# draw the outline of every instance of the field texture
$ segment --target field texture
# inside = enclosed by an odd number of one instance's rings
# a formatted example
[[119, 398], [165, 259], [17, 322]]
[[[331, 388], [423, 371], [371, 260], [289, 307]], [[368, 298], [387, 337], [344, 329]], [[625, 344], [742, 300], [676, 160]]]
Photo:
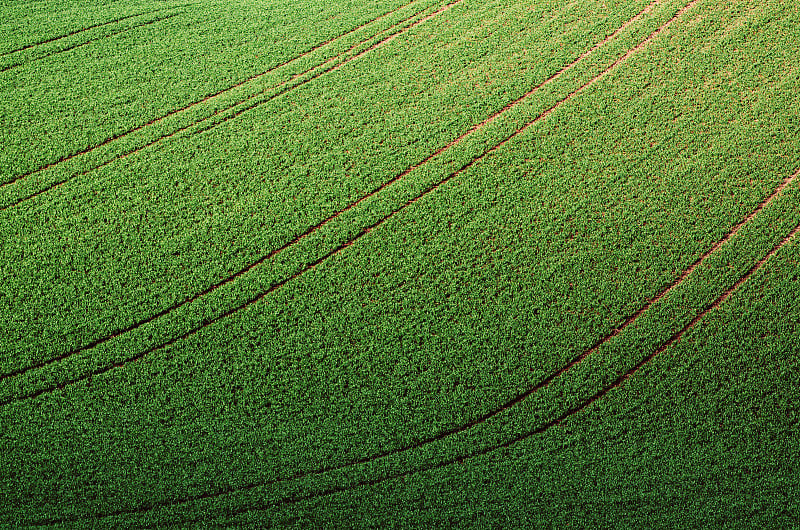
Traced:
[[795, 2], [708, 0], [315, 0], [151, 1], [1, 0], [0, 13], [0, 527], [310, 526], [315, 527], [791, 527], [800, 521], [800, 9]]

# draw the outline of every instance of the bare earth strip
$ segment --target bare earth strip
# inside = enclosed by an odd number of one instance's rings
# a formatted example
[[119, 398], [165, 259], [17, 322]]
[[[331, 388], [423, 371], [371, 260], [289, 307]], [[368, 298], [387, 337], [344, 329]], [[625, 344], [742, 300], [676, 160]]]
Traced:
[[85, 42], [72, 45], [65, 48], [54, 51], [33, 59], [5, 66], [0, 69], [0, 73], [10, 70], [17, 67], [30, 64], [34, 62], [48, 58], [52, 56], [79, 48], [107, 38], [139, 28], [154, 24], [158, 22], [172, 18], [185, 12], [178, 12], [142, 23], [124, 29], [118, 30], [94, 39], [89, 40]]
[[[372, 480], [363, 480], [353, 484], [331, 488], [324, 491], [290, 497], [262, 506], [242, 507], [225, 515], [234, 516], [251, 511], [262, 510], [328, 496], [366, 486], [373, 486], [387, 481], [441, 468], [491, 453], [498, 450], [510, 447], [533, 436], [544, 433], [553, 427], [560, 425], [573, 416], [621, 385], [655, 357], [680, 340], [682, 336], [712, 310], [717, 308], [739, 287], [744, 283], [800, 231], [800, 223], [787, 236], [772, 249], [732, 286], [710, 304], [686, 325], [657, 349], [621, 375], [614, 381], [578, 405], [568, 410], [560, 416], [528, 432], [500, 444], [448, 459], [431, 466], [392, 474]], [[193, 522], [192, 519], [184, 522]]]
[[[208, 294], [231, 282], [256, 267], [315, 231], [368, 197], [372, 196], [385, 186], [383, 186], [329, 218], [314, 226], [293, 240], [263, 256], [250, 265], [202, 291], [147, 318], [120, 329], [105, 337], [96, 340], [84, 346], [48, 360], [44, 361], [0, 375], [0, 382], [11, 377], [21, 375], [31, 370], [43, 367], [96, 347], [125, 333], [132, 331]], [[173, 136], [195, 124], [191, 124], [168, 135], [161, 137], [142, 147], [107, 162], [97, 167], [102, 167], [122, 158], [129, 156], [168, 137]], [[406, 31], [419, 24], [430, 19], [434, 15], [444, 12], [450, 7], [464, 0], [458, 0], [438, 10], [431, 15], [417, 21], [401, 31]], [[388, 42], [398, 34], [396, 33], [370, 47], [369, 50], [374, 50], [380, 45]], [[224, 119], [224, 121], [232, 119], [255, 106], [241, 109], [235, 114]], [[302, 84], [306, 83], [323, 74], [333, 70], [329, 69], [320, 72], [315, 76], [305, 80]], [[271, 99], [301, 85], [296, 85], [269, 97]], [[362, 53], [347, 59], [343, 64], [361, 57]], [[349, 52], [364, 42], [351, 46]], [[324, 63], [336, 61], [332, 58]], [[298, 74], [292, 78], [296, 78], [304, 74]], [[208, 130], [202, 129], [194, 134]], [[397, 23], [402, 24], [409, 19]], [[409, 18], [414, 18], [418, 13]], [[217, 123], [212, 126], [220, 125]], [[42, 193], [46, 190], [37, 193]]]
[[[11, 180], [0, 185], [0, 189], [13, 183], [49, 169], [77, 157], [88, 154], [116, 140], [124, 138], [136, 132], [160, 123], [170, 116], [189, 110], [242, 86], [247, 83], [258, 79], [274, 71], [307, 57], [315, 51], [344, 38], [404, 8], [414, 4], [417, 0], [413, 1], [381, 15], [352, 29], [345, 33], [318, 44], [294, 58], [287, 60], [264, 71], [238, 82], [237, 83], [178, 109], [174, 109], [159, 117], [121, 133], [109, 137], [98, 144], [65, 156], [53, 162], [47, 164], [39, 168], [20, 175]], [[64, 181], [57, 183], [59, 185], [75, 177], [80, 176], [114, 161], [112, 160], [81, 173], [76, 173]], [[5, 208], [17, 205], [21, 202], [55, 187], [54, 185], [10, 205]], [[241, 103], [241, 101], [215, 113], [223, 112]], [[408, 18], [411, 18], [419, 14], [418, 12]], [[195, 122], [186, 127], [187, 128], [199, 122]], [[152, 145], [149, 144], [138, 149]], [[338, 53], [337, 57], [343, 55]]]
[[[799, 170], [779, 184], [774, 192], [700, 257], [678, 278], [594, 346], [529, 390], [495, 410], [461, 427], [447, 431], [412, 445], [344, 464], [298, 474], [287, 478], [261, 482], [185, 498], [171, 502], [158, 503], [136, 509], [124, 510], [89, 516], [96, 519], [117, 515], [144, 513], [156, 508], [174, 506], [200, 500], [218, 497], [223, 495], [315, 475], [377, 460], [390, 455], [414, 449], [466, 430], [483, 422], [518, 403], [568, 370], [618, 334], [656, 302], [660, 300], [689, 277], [694, 270], [711, 254], [732, 238], [742, 226], [751, 220], [792, 182], [800, 175]], [[754, 265], [736, 282], [657, 349], [600, 391], [555, 419], [529, 432], [498, 445], [446, 460], [428, 468], [411, 470], [375, 479], [301, 496], [289, 497], [267, 506], [243, 508], [228, 515], [234, 515], [248, 511], [272, 507], [335, 494], [362, 486], [367, 486], [460, 462], [510, 446], [531, 436], [542, 433], [552, 427], [560, 424], [619, 386], [658, 354], [670, 347], [707, 314], [722, 303], [800, 231], [799, 224], [765, 256]], [[333, 255], [339, 252], [398, 212], [461, 172], [531, 125], [549, 114], [556, 108], [600, 79], [619, 63], [660, 34], [676, 19], [700, 1], [695, 0], [687, 5], [638, 45], [596, 76], [510, 136], [442, 181], [363, 231], [357, 236], [246, 304], [252, 303]], [[169, 342], [171, 344], [197, 331], [193, 330]], [[138, 356], [163, 348], [166, 344]], [[114, 367], [109, 367], [95, 373], [102, 373]], [[40, 522], [46, 524], [59, 521]], [[236, 312], [238, 308], [227, 313]]]
[[[2, 57], [23, 51], [34, 47], [39, 46], [60, 40], [89, 30], [123, 21], [124, 20], [162, 11], [165, 9], [158, 9], [122, 17], [109, 21], [92, 25], [87, 27], [78, 29], [57, 37], [54, 37], [21, 47], [17, 49], [1, 53], [0, 52], [0, 57]], [[188, 4], [184, 5], [172, 6], [170, 8], [186, 7]]]
[[[21, 375], [31, 370], [49, 365], [98, 346], [125, 333], [132, 331], [208, 294], [228, 284], [292, 246], [298, 243], [340, 216], [409, 174], [445, 151], [457, 145], [470, 135], [487, 126], [501, 115], [510, 110], [542, 88], [560, 77], [592, 53], [615, 38], [623, 31], [649, 12], [659, 2], [656, 0], [610, 35], [541, 83], [444, 146], [434, 152], [421, 161], [408, 168], [365, 195], [311, 227], [282, 246], [271, 251], [246, 267], [202, 291], [147, 318], [120, 329], [105, 337], [96, 340], [84, 346], [48, 360], [0, 375], [0, 382], [10, 377]], [[463, 0], [459, 0], [440, 9], [415, 23], [419, 25]], [[394, 35], [386, 40], [378, 43], [350, 59], [354, 60], [392, 39]], [[451, 176], [461, 173], [466, 167]], [[489, 151], [480, 156], [485, 156]]]

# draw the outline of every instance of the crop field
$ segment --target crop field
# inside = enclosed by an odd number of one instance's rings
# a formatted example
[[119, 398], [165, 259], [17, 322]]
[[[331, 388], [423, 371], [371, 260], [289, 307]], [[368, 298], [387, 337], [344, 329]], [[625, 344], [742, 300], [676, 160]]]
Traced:
[[657, 0], [188, 0], [0, 0], [0, 527], [105, 528], [220, 527], [480, 527], [717, 527], [790, 528], [800, 519], [800, 5], [789, 1]]

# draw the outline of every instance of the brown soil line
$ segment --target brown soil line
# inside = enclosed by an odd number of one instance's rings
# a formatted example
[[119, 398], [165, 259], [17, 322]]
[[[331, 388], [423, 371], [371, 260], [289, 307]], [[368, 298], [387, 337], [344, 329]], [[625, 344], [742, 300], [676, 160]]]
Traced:
[[[414, 0], [409, 3], [399, 7], [365, 23], [343, 34], [316, 45], [305, 52], [291, 59], [287, 60], [264, 71], [236, 83], [226, 88], [206, 96], [185, 106], [168, 112], [159, 117], [121, 133], [113, 135], [96, 145], [88, 147], [82, 150], [63, 157], [39, 168], [20, 175], [11, 180], [0, 185], [1, 188], [40, 172], [44, 171], [79, 156], [87, 154], [116, 140], [158, 123], [175, 114], [186, 111], [237, 88], [249, 82], [262, 77], [276, 70], [308, 56], [315, 51], [349, 35], [418, 1]], [[63, 181], [57, 184], [46, 188], [7, 207], [14, 206], [23, 201], [45, 192], [67, 181]], [[213, 114], [217, 114], [242, 103], [240, 102]], [[71, 176], [68, 180], [86, 173], [79, 173]], [[109, 163], [108, 162], [87, 171], [91, 171]]]
[[[5, 66], [0, 69], [0, 73], [7, 71], [20, 66], [32, 64], [37, 61], [46, 59], [55, 55], [76, 49], [113, 36], [147, 26], [176, 16], [184, 12], [178, 12], [135, 25], [127, 28], [112, 32], [106, 35], [81, 43], [77, 44], [34, 58], [30, 60]], [[11, 181], [2, 185], [5, 185], [14, 181]]]
[[0, 52], [0, 57], [20, 52], [34, 47], [39, 46], [60, 40], [77, 34], [83, 32], [100, 27], [117, 23], [128, 19], [159, 12], [168, 9], [172, 9], [182, 7], [186, 7], [190, 4], [184, 4], [165, 8], [147, 11], [132, 15], [129, 15], [105, 22], [96, 24], [83, 28], [75, 30], [60, 36], [51, 38], [21, 47], [17, 49], [1, 53]]
[[[153, 315], [123, 328], [116, 330], [111, 334], [96, 340], [77, 349], [72, 350], [58, 356], [21, 368], [0, 375], [0, 383], [6, 379], [24, 374], [31, 370], [44, 367], [90, 349], [128, 332], [132, 331], [208, 294], [231, 282], [300, 240], [320, 227], [324, 222], [311, 228], [291, 241], [263, 256], [250, 265], [228, 277], [196, 294]], [[87, 170], [84, 174], [136, 153], [150, 146], [197, 124], [193, 123], [166, 136], [160, 137], [144, 146], [108, 161], [92, 169]], [[275, 94], [261, 104], [298, 87], [331, 70], [324, 70], [299, 84]], [[233, 118], [255, 106], [255, 105], [243, 109], [222, 121], [200, 131], [202, 132]], [[402, 24], [409, 19], [397, 23], [389, 30]], [[51, 188], [47, 188], [32, 195], [35, 196]], [[361, 43], [353, 45], [348, 52], [359, 46]], [[292, 79], [297, 78], [305, 73], [295, 75]], [[417, 13], [408, 18], [412, 18], [420, 14]], [[323, 65], [336, 59], [332, 58]], [[281, 84], [286, 85], [291, 79]]]
[[[173, 506], [199, 500], [217, 497], [227, 494], [319, 474], [373, 461], [395, 454], [418, 448], [475, 426], [506, 410], [541, 388], [579, 362], [617, 334], [689, 274], [685, 274], [650, 301], [610, 334], [599, 341], [591, 348], [532, 388], [493, 411], [460, 427], [440, 433], [435, 436], [408, 446], [363, 458], [357, 461], [297, 474], [290, 477], [229, 488], [169, 502], [154, 504], [131, 510], [121, 510], [90, 516], [96, 519], [117, 515], [143, 513], [159, 507]], [[148, 350], [128, 360], [99, 370], [91, 374], [60, 385], [60, 388], [124, 365], [185, 338], [205, 327], [256, 302], [283, 285], [296, 278], [352, 244], [359, 238], [455, 176], [459, 174], [533, 124], [547, 116], [556, 108], [594, 83], [623, 60], [619, 59], [602, 72], [498, 144], [470, 162], [448, 177], [365, 229], [356, 236], [284, 280], [273, 285], [265, 292], [242, 305], [227, 312], [162, 345]], [[433, 469], [458, 462], [508, 446], [560, 423], [598, 398], [593, 398], [578, 408], [572, 409], [557, 419], [520, 438], [475, 454], [454, 458], [427, 469]], [[287, 504], [311, 498], [329, 495], [365, 485], [372, 485], [391, 479], [413, 474], [424, 470], [412, 470], [395, 475], [306, 496], [286, 499], [276, 504]], [[693, 0], [632, 50], [639, 49], [657, 36], [670, 24], [700, 0]], [[783, 183], [745, 219], [749, 220], [798, 175], [800, 170]], [[52, 388], [43, 390], [33, 395], [7, 401], [1, 405], [14, 401], [21, 401], [56, 390]], [[722, 241], [729, 239], [743, 223], [739, 223]], [[711, 252], [709, 251], [691, 266], [691, 270]], [[53, 520], [43, 524], [51, 524], [63, 520]], [[645, 10], [650, 10], [654, 4], [650, 4]], [[621, 58], [630, 57], [630, 51]], [[711, 248], [718, 248], [721, 243]]]
[[[415, 22], [408, 27], [405, 31], [428, 21], [458, 4], [463, 2], [465, 0], [454, 0], [430, 14]], [[401, 32], [391, 36], [387, 39], [372, 46], [352, 57], [351, 60], [355, 60], [378, 48], [383, 46], [391, 42], [403, 32]], [[346, 61], [329, 70], [332, 72], [337, 70], [350, 61]]]

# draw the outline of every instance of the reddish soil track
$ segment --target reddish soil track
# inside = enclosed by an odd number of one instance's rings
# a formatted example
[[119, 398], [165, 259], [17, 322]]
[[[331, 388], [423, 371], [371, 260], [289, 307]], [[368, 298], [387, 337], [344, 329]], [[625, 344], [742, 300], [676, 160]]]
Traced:
[[[0, 375], [0, 382], [10, 377], [21, 375], [33, 369], [40, 368], [65, 359], [79, 353], [93, 348], [114, 338], [138, 328], [206, 295], [233, 281], [237, 278], [273, 257], [280, 252], [291, 246], [318, 229], [331, 220], [377, 192], [377, 190], [360, 199], [346, 208], [318, 224], [308, 229], [303, 233], [279, 248], [274, 250], [263, 256], [253, 263], [221, 281], [208, 287], [204, 290], [147, 318], [120, 329], [105, 337], [96, 340], [86, 345], [53, 358], [22, 368]], [[158, 139], [151, 142], [148, 146], [153, 144], [169, 136], [176, 134], [180, 131], [197, 124], [192, 124], [167, 136]], [[252, 108], [256, 105], [244, 109], [240, 109], [237, 113], [229, 117], [224, 120], [232, 119], [238, 115]], [[431, 15], [414, 23], [403, 30], [406, 30], [431, 18]], [[333, 70], [324, 70], [317, 75], [304, 81], [303, 83], [309, 82], [320, 75]], [[138, 151], [137, 150], [102, 164], [100, 167]], [[301, 85], [297, 85], [270, 97], [271, 99]], [[385, 43], [398, 34], [394, 34], [386, 39], [381, 41], [377, 45]], [[346, 62], [353, 60], [363, 55], [363, 52], [350, 58]], [[208, 128], [193, 132], [193, 134], [206, 131], [212, 127]], [[443, 12], [447, 8], [443, 8], [435, 13]], [[378, 45], [370, 47], [370, 50], [375, 49]], [[354, 49], [359, 44], [355, 44], [350, 50]], [[464, 0], [459, 0], [451, 5], [458, 3]], [[219, 123], [212, 125], [211, 127], [218, 125]], [[304, 74], [297, 74], [296, 77]], [[400, 23], [407, 22], [408, 19]], [[411, 17], [417, 16], [419, 13]]]
[[[87, 519], [98, 519], [113, 516], [142, 513], [161, 507], [174, 506], [215, 497], [337, 470], [377, 460], [395, 454], [415, 449], [471, 428], [512, 407], [574, 366], [618, 334], [656, 302], [660, 300], [680, 284], [711, 254], [732, 238], [744, 224], [752, 219], [795, 179], [800, 175], [799, 170], [784, 181], [746, 217], [732, 228], [723, 238], [704, 253], [673, 282], [606, 336], [585, 352], [532, 388], [495, 410], [460, 427], [440, 433], [435, 436], [408, 446], [347, 463], [298, 474], [286, 478], [243, 485], [185, 498], [177, 501], [158, 503], [136, 509], [122, 510], [71, 519], [57, 519], [33, 523], [39, 525]], [[542, 433], [562, 423], [621, 385], [647, 363], [674, 344], [712, 310], [718, 307], [800, 231], [800, 223], [718, 298], [706, 306], [693, 319], [658, 348], [601, 390], [560, 416], [528, 432], [500, 444], [449, 459], [425, 468], [414, 469], [382, 477], [299, 496], [292, 496], [266, 505], [241, 507], [226, 514], [232, 516], [250, 511], [266, 509], [332, 495], [364, 486], [372, 486], [386, 481], [440, 468], [509, 447], [532, 436]], [[592, 84], [631, 54], [630, 51], [597, 76], [546, 111], [534, 120], [441, 182], [410, 201], [390, 215], [367, 228], [354, 238], [287, 279], [273, 286], [266, 292], [242, 307], [254, 302], [345, 248], [366, 233], [454, 176], [460, 173], [523, 130], [544, 117], [566, 101]], [[700, 1], [693, 0], [633, 50], [639, 49], [659, 34], [677, 18]], [[179, 338], [150, 351], [176, 342]], [[124, 365], [120, 363], [113, 367]]]
[[[688, 323], [654, 351], [619, 376], [612, 382], [575, 407], [569, 409], [558, 417], [534, 429], [500, 444], [488, 447], [442, 461], [432, 466], [416, 469], [412, 469], [370, 480], [364, 480], [354, 483], [304, 495], [291, 496], [265, 505], [241, 507], [226, 514], [232, 516], [251, 511], [264, 510], [280, 506], [328, 496], [366, 486], [372, 486], [388, 481], [460, 463], [476, 457], [486, 455], [498, 450], [510, 447], [533, 436], [544, 433], [551, 428], [558, 426], [623, 384], [627, 380], [658, 355], [680, 340], [685, 333], [692, 328], [711, 311], [717, 308], [723, 303], [776, 253], [800, 232], [800, 223], [777, 244], [730, 287], [723, 292], [719, 297], [709, 304]], [[173, 502], [166, 502], [132, 510], [124, 510], [72, 519], [56, 519], [32, 523], [36, 525], [54, 524], [92, 518], [97, 519], [119, 515], [143, 513], [159, 507], [174, 506], [268, 485], [323, 472], [316, 471], [281, 480], [267, 481], [200, 495]], [[343, 469], [350, 466], [346, 464], [330, 468], [329, 471]], [[362, 460], [351, 465], [375, 460], [381, 456]], [[413, 449], [423, 444], [417, 444], [403, 450]], [[195, 521], [190, 519], [181, 522], [186, 523]], [[392, 454], [401, 451], [394, 451], [385, 455]]]
[[[414, 0], [362, 24], [351, 30], [316, 45], [299, 55], [272, 67], [260, 73], [240, 81], [224, 89], [206, 96], [183, 107], [170, 111], [159, 117], [121, 133], [113, 135], [96, 145], [88, 147], [82, 150], [63, 157], [39, 168], [20, 175], [7, 182], [0, 184], [0, 188], [14, 183], [35, 174], [46, 170], [72, 159], [89, 153], [114, 141], [161, 122], [167, 118], [178, 113], [186, 111], [237, 88], [249, 82], [262, 77], [276, 70], [306, 57], [315, 51], [362, 29], [367, 26], [384, 18], [407, 6], [414, 4], [418, 0]], [[14, 206], [28, 199], [41, 194], [73, 178], [87, 173], [111, 162], [116, 159], [112, 160], [84, 172], [73, 175], [66, 180], [50, 186], [28, 197], [22, 199], [6, 207]], [[239, 102], [213, 114], [217, 114], [242, 103]], [[196, 122], [172, 134], [175, 134], [200, 122]], [[137, 149], [148, 147], [153, 144], [148, 144]], [[417, 16], [420, 11], [411, 16]], [[337, 57], [343, 55], [338, 53]], [[155, 141], [160, 141], [163, 137]]]
[[[751, 220], [793, 181], [800, 176], [799, 170], [784, 181], [746, 217], [738, 223], [720, 240], [704, 253], [678, 278], [606, 336], [589, 349], [527, 391], [494, 410], [460, 427], [443, 432], [414, 444], [347, 463], [297, 474], [286, 478], [243, 485], [185, 498], [176, 501], [160, 503], [129, 510], [122, 510], [84, 517], [97, 519], [117, 515], [143, 513], [159, 507], [173, 506], [216, 497], [232, 493], [320, 474], [374, 461], [395, 454], [415, 449], [471, 428], [514, 406], [564, 373], [621, 332], [626, 327], [634, 321], [654, 303], [660, 300], [680, 284], [711, 254], [732, 238], [744, 224]], [[228, 515], [234, 515], [248, 511], [273, 507], [331, 495], [363, 486], [368, 486], [425, 471], [439, 468], [511, 446], [529, 437], [543, 432], [562, 423], [621, 385], [652, 359], [675, 343], [710, 311], [718, 307], [800, 231], [799, 224], [781, 241], [718, 298], [703, 308], [699, 314], [657, 349], [621, 375], [614, 381], [580, 404], [568, 410], [560, 416], [523, 435], [513, 438], [501, 444], [449, 459], [427, 468], [407, 471], [375, 479], [301, 496], [289, 497], [278, 502], [263, 506], [242, 508]], [[392, 216], [469, 167], [504, 143], [601, 78], [632, 52], [628, 52], [608, 68], [500, 143], [466, 165], [443, 181], [429, 189], [394, 212], [365, 229], [357, 236], [280, 283], [274, 285], [266, 292], [240, 307], [249, 305], [345, 248]], [[635, 48], [639, 49], [653, 39], [682, 14], [693, 7], [700, 0], [694, 0], [678, 12], [668, 21]], [[198, 328], [163, 345], [140, 354], [138, 358], [196, 332]], [[237, 308], [211, 321], [207, 325], [239, 310]], [[125, 363], [120, 363], [95, 373], [102, 373]], [[65, 520], [51, 520], [39, 524], [51, 524]]]
[[186, 7], [190, 4], [185, 4], [183, 5], [171, 6], [167, 8], [142, 12], [134, 15], [130, 15], [105, 22], [92, 25], [87, 27], [72, 31], [66, 34], [56, 37], [51, 38], [21, 47], [17, 49], [1, 53], [0, 52], [0, 57], [2, 57], [23, 51], [34, 47], [39, 46], [53, 42], [93, 29], [100, 27], [117, 23], [128, 19], [159, 12], [167, 9], [171, 9], [183, 7]]
[[[333, 67], [324, 68], [327, 64], [335, 62], [349, 52], [376, 37], [372, 36], [352, 46], [347, 50], [306, 71], [294, 75], [289, 79], [250, 96], [244, 100], [234, 103], [223, 109], [218, 109], [210, 115], [195, 122], [190, 123], [134, 149], [81, 172], [72, 175], [64, 180], [56, 182], [16, 201], [4, 207], [0, 207], [0, 211], [13, 207], [62, 185], [76, 177], [84, 175], [132, 155], [136, 155], [145, 149], [165, 140], [173, 137], [193, 127], [203, 124], [200, 128], [189, 133], [187, 137], [205, 132], [221, 124], [231, 120], [250, 110], [268, 102], [290, 91], [300, 87], [328, 72], [332, 71]], [[246, 103], [251, 102], [215, 123], [212, 119], [238, 106]], [[391, 26], [387, 31], [396, 29], [420, 14], [419, 12]], [[291, 82], [317, 69], [321, 70], [308, 78], [294, 85], [288, 86]], [[255, 101], [268, 90], [277, 88], [281, 89], [262, 101]], [[342, 64], [355, 60], [354, 56], [343, 61]], [[413, 23], [410, 27], [402, 28], [400, 32], [405, 31], [417, 23]], [[139, 130], [146, 126], [142, 126], [125, 134]], [[110, 143], [110, 139], [104, 143]]]
[[674, 334], [658, 348], [612, 382], [578, 405], [568, 410], [558, 417], [524, 434], [514, 437], [503, 443], [478, 450], [442, 461], [432, 466], [396, 473], [370, 480], [363, 480], [353, 484], [335, 487], [319, 492], [289, 497], [282, 500], [261, 506], [241, 507], [226, 514], [232, 516], [251, 511], [269, 509], [275, 507], [328, 496], [366, 486], [373, 486], [387, 481], [441, 468], [510, 447], [533, 436], [544, 433], [553, 427], [558, 426], [623, 384], [627, 380], [658, 355], [680, 340], [682, 336], [712, 310], [717, 308], [739, 287], [745, 282], [800, 231], [800, 223], [790, 233], [742, 276], [738, 281], [704, 309], [680, 330]]
[[[448, 149], [455, 146], [471, 134], [489, 124], [502, 114], [515, 106], [548, 84], [554, 81], [600, 47], [612, 40], [628, 27], [650, 11], [657, 4], [656, 0], [610, 35], [544, 81], [447, 144], [420, 161], [390, 179], [372, 191], [321, 221], [278, 248], [271, 251], [243, 269], [198, 293], [147, 318], [115, 331], [110, 335], [96, 340], [86, 345], [56, 357], [0, 375], [0, 383], [5, 379], [23, 374], [31, 370], [49, 365], [90, 349], [151, 322], [226, 285], [317, 231], [332, 221], [420, 167]], [[416, 22], [411, 26], [423, 23], [463, 0], [459, 0], [441, 8], [435, 12]], [[348, 60], [354, 60], [383, 44], [387, 43], [394, 38], [395, 34], [354, 56]], [[342, 63], [329, 71], [332, 71], [346, 63]]]
[[72, 45], [46, 54], [32, 59], [0, 68], [0, 73], [7, 71], [14, 68], [48, 58], [54, 55], [73, 50], [113, 36], [147, 26], [176, 16], [185, 12], [179, 12], [158, 18], [104, 35], [100, 37], [81, 43]]
[[[366, 49], [354, 56], [349, 60], [337, 65], [330, 70], [332, 72], [339, 69], [351, 60], [355, 60], [363, 56], [379, 47], [387, 44], [394, 40], [400, 33], [397, 33], [378, 43]], [[442, 13], [448, 10], [459, 3], [463, 2], [463, 0], [456, 0], [449, 3], [421, 19], [413, 23], [409, 28], [422, 24], [432, 19]]]

